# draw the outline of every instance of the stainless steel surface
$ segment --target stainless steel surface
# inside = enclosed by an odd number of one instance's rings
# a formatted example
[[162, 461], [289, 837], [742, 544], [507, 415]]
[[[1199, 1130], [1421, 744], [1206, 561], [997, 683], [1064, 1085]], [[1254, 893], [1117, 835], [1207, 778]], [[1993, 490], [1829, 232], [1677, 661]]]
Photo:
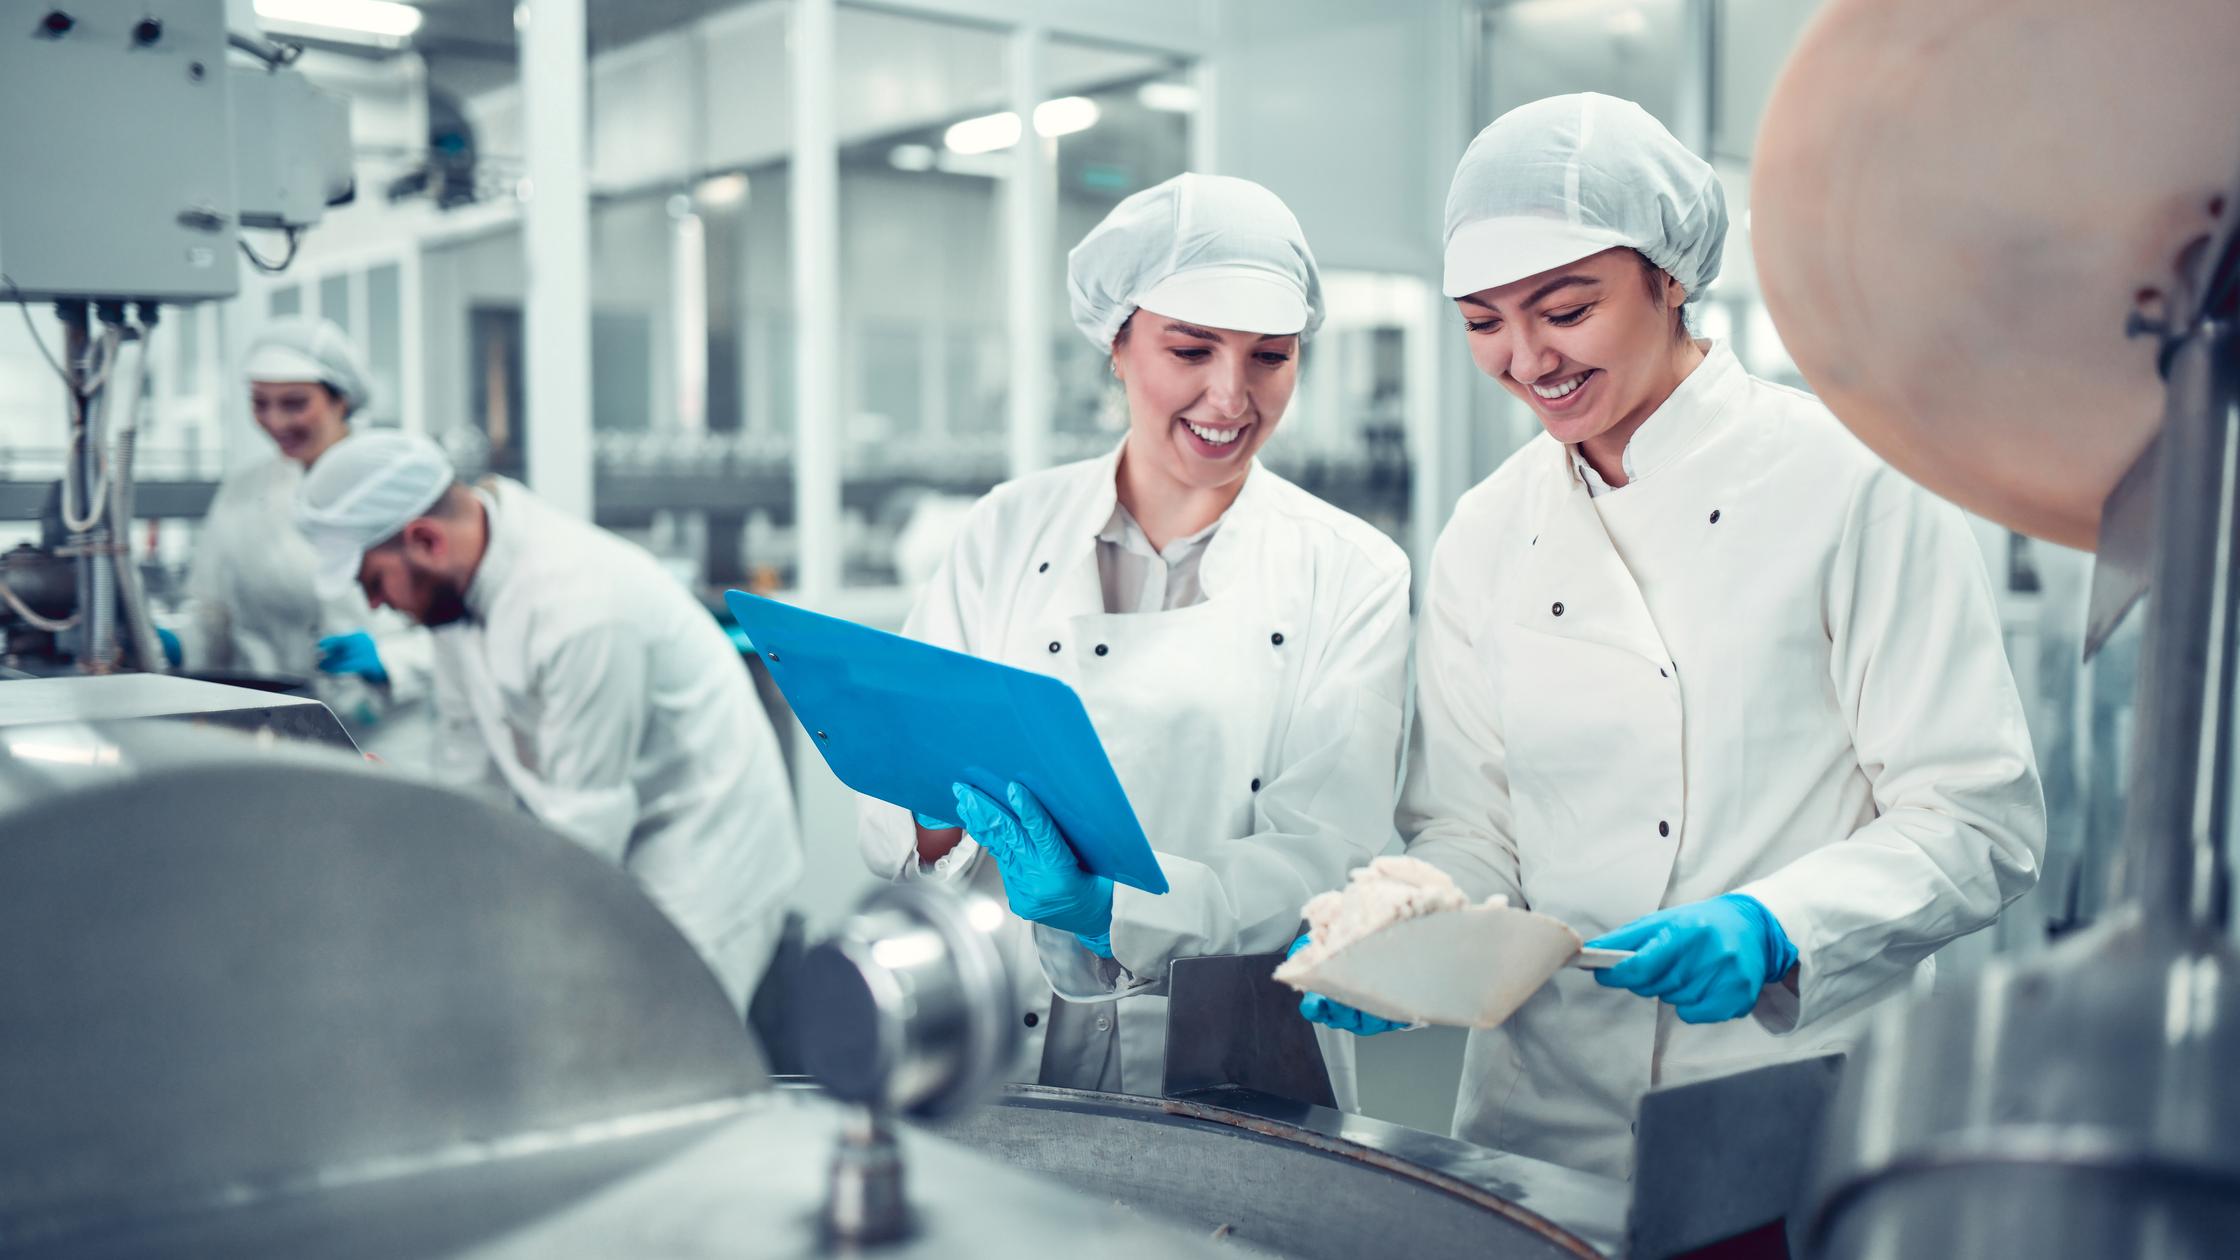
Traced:
[[2026, 962], [1999, 959], [1970, 984], [1891, 1011], [1849, 1070], [1812, 1183], [1809, 1235], [1816, 1258], [1858, 1260], [1921, 1256], [2136, 1257], [2179, 1260], [2233, 1255], [2240, 1230], [2240, 954], [2229, 935], [2229, 858], [2236, 680], [2240, 680], [2239, 477], [2232, 460], [2240, 409], [2240, 342], [2233, 325], [2240, 254], [2226, 253], [2202, 295], [2179, 283], [2172, 309], [2186, 317], [2166, 354], [2169, 405], [2163, 421], [2150, 614], [2138, 701], [2139, 726], [2122, 882], [2126, 903], [2103, 923]]
[[[2240, 609], [2233, 542], [2240, 523], [2233, 501], [2240, 479], [2229, 465], [2233, 424], [2240, 419], [2240, 332], [2232, 322], [2210, 322], [2178, 347], [2169, 362], [2168, 407], [2159, 441], [2164, 452], [2152, 586], [2156, 594], [2143, 645], [2130, 805], [2125, 822], [2123, 888], [2146, 908], [2148, 923], [2188, 927], [2220, 917], [2215, 879], [2226, 820], [2236, 653], [2233, 632]], [[2182, 289], [2189, 312], [2199, 297]]]
[[1075, 1194], [923, 1133], [900, 1131], [897, 1142], [914, 1169], [911, 1234], [891, 1245], [861, 1250], [828, 1246], [816, 1210], [826, 1171], [821, 1157], [847, 1122], [844, 1109], [812, 1095], [785, 1090], [708, 1106], [708, 1113], [634, 1134], [625, 1129], [527, 1149], [495, 1152], [449, 1167], [408, 1170], [189, 1215], [129, 1222], [101, 1235], [0, 1252], [27, 1260], [145, 1260], [152, 1257], [225, 1257], [229, 1260], [386, 1260], [397, 1257], [456, 1257], [460, 1260], [808, 1260], [812, 1257], [867, 1255], [889, 1260], [1168, 1260], [1211, 1260], [1237, 1252], [1095, 1196]]
[[824, 1236], [836, 1245], [875, 1246], [893, 1243], [910, 1235], [911, 1223], [904, 1165], [896, 1133], [882, 1111], [858, 1105], [842, 1127], [834, 1149], [823, 1218]]
[[2157, 514], [2156, 488], [2160, 481], [2160, 436], [2149, 443], [2130, 470], [2121, 478], [2102, 507], [2093, 567], [2083, 654], [2087, 661], [2096, 655], [2151, 586]]
[[1845, 1056], [1830, 1054], [1652, 1090], [1642, 1100], [1636, 1132], [1636, 1155], [1627, 1249], [1628, 1260], [1665, 1260], [1781, 1220], [1791, 1215], [1826, 1111], [1842, 1075]]
[[[334, 1222], [302, 1201], [335, 1189], [348, 1204], [378, 1204], [402, 1183], [529, 1152], [570, 1149], [671, 1127], [729, 1107], [764, 1082], [756, 1050], [698, 955], [624, 874], [525, 817], [296, 744], [156, 722], [0, 728], [0, 1011], [0, 1117], [0, 1245], [73, 1252], [134, 1223], [243, 1218], [316, 1234]], [[283, 1234], [201, 1253], [289, 1252]], [[400, 1220], [379, 1239], [409, 1240], [417, 1223]], [[366, 1254], [421, 1254], [361, 1239]], [[327, 1250], [298, 1240], [295, 1255]]]
[[1006, 921], [1003, 909], [985, 898], [914, 883], [877, 887], [831, 939], [811, 949], [791, 983], [799, 996], [793, 1007], [804, 1065], [836, 1097], [878, 1109], [937, 1116], [977, 1103], [1010, 1069], [1021, 1039], [1008, 1014], [1015, 985], [994, 935]]
[[2231, 1256], [2240, 1233], [2240, 981], [2240, 957], [2226, 940], [2206, 933], [2176, 951], [2132, 910], [2024, 964], [1997, 961], [1975, 985], [1893, 1011], [1864, 1053], [1856, 1057], [1829, 1121], [1829, 1142], [1814, 1178], [1808, 1235], [1815, 1260], [1894, 1260], [1925, 1256], [2112, 1257], [2196, 1260]]
[[155, 673], [99, 676], [67, 676], [9, 681], [0, 685], [0, 733], [21, 727], [155, 720], [249, 734], [261, 733], [323, 745], [355, 753], [356, 747], [333, 714], [315, 699]]
[[1166, 1038], [1162, 1093], [1172, 1097], [1206, 1089], [1232, 1086], [1326, 1107], [1337, 1106], [1328, 1072], [1312, 1025], [1299, 1016], [1299, 995], [1272, 978], [1282, 954], [1209, 956], [1174, 960], [1169, 969], [1168, 1033]]
[[1414, 1258], [1588, 1257], [1619, 1254], [1627, 1188], [1620, 1182], [1402, 1127], [1245, 1091], [1214, 1091], [1182, 1099], [1156, 1099], [1023, 1085], [1005, 1086], [997, 1104], [928, 1127], [933, 1133], [1119, 1204], [1213, 1233], [1246, 1249], [1308, 1259], [1403, 1253]]

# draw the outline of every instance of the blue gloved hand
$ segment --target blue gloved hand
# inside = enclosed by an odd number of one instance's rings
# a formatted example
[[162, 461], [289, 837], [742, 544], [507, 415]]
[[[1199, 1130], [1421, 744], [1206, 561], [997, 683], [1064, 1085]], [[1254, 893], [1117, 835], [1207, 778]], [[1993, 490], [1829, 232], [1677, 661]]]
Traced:
[[1596, 974], [1598, 983], [1671, 1002], [1682, 1020], [1693, 1024], [1723, 1022], [1749, 1014], [1766, 983], [1777, 981], [1797, 962], [1798, 953], [1782, 928], [1762, 903], [1741, 893], [1660, 910], [1586, 943], [1588, 947], [1633, 950], [1634, 957]]
[[367, 632], [361, 630], [323, 637], [317, 642], [320, 655], [318, 667], [322, 672], [341, 675], [357, 675], [377, 685], [387, 685], [389, 676], [379, 656], [375, 641]]
[[[1299, 1005], [1300, 1014], [1309, 1021], [1360, 1036], [1367, 1036], [1408, 1029], [1411, 1025], [1382, 1018], [1334, 1000], [1322, 994], [1310, 992], [1303, 995]], [[1301, 934], [1286, 953], [1287, 958], [1306, 946], [1312, 937], [1308, 934]]]
[[1074, 933], [1084, 946], [1103, 957], [1112, 957], [1109, 935], [1112, 918], [1113, 893], [1111, 881], [1091, 874], [1081, 867], [1053, 819], [1028, 790], [1014, 781], [1006, 790], [1009, 811], [966, 783], [953, 784], [959, 816], [968, 834], [989, 851], [999, 866], [1010, 909], [1021, 918]]
[[177, 634], [169, 629], [158, 627], [156, 633], [162, 654], [168, 666], [176, 669], [183, 663], [183, 650], [181, 642]]

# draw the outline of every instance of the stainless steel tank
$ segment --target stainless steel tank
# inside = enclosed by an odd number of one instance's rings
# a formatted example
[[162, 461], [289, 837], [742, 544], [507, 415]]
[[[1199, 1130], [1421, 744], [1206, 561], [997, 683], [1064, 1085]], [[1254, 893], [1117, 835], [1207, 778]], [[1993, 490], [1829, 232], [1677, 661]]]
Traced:
[[1032, 1169], [1086, 1193], [1186, 1225], [1255, 1253], [1332, 1260], [1401, 1251], [1413, 1258], [1586, 1258], [1618, 1253], [1626, 1205], [1623, 1183], [1381, 1122], [1243, 1091], [1161, 1099], [1012, 1084], [992, 1104], [933, 1126], [931, 1131], [1016, 1167]]
[[[702, 962], [628, 877], [521, 814], [389, 775], [344, 751], [172, 722], [0, 726], [0, 1011], [0, 1254], [42, 1257], [798, 1257], [827, 1255], [1125, 1258], [1271, 1254], [1335, 1257], [1391, 1245], [1429, 1256], [1593, 1256], [1611, 1248], [1623, 1207], [1615, 1183], [1275, 1100], [1164, 1101], [1013, 1088], [991, 1107], [969, 1110], [1008, 1051], [974, 996], [1009, 991], [1003, 978], [976, 973], [975, 910], [892, 889], [858, 915], [822, 954], [863, 981], [826, 971], [823, 1046], [836, 1091], [768, 1088], [759, 1052]], [[892, 1195], [900, 1223], [885, 1243], [835, 1235], [836, 1200], [867, 1188]], [[880, 1121], [878, 1108], [927, 1114], [927, 1124]], [[1554, 1221], [1585, 1221], [1592, 1241]]]

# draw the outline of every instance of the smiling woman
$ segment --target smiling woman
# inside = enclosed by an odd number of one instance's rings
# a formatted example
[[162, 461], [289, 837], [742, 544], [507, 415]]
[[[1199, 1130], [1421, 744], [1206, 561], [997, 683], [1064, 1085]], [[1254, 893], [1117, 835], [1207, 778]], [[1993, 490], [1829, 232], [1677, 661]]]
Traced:
[[[1529, 406], [1551, 437], [1580, 448], [1582, 456], [1611, 487], [1627, 484], [1622, 455], [1634, 434], [1704, 358], [1702, 349], [1686, 335], [1681, 313], [1688, 291], [1633, 247], [1615, 247], [1535, 275], [1458, 297], [1477, 367]], [[1654, 275], [1645, 285], [1640, 281], [1645, 269]]]
[[[1017, 783], [1002, 802], [980, 793], [961, 797], [968, 831], [867, 799], [861, 812], [864, 854], [877, 875], [967, 882], [1006, 899], [1014, 912], [1006, 941], [1031, 983], [1017, 995], [1029, 1079], [1057, 1085], [1157, 1095], [1162, 1085], [1166, 967], [1180, 957], [1277, 951], [1289, 942], [1302, 904], [1371, 857], [1388, 831], [1400, 746], [1408, 613], [1408, 562], [1385, 535], [1284, 481], [1257, 461], [1293, 401], [1301, 349], [1321, 323], [1321, 278], [1295, 217], [1270, 191], [1244, 180], [1187, 174], [1126, 198], [1068, 256], [1073, 320], [1123, 385], [1129, 419], [1125, 439], [1104, 457], [1047, 470], [1001, 486], [981, 501], [904, 627], [911, 637], [1064, 679], [1081, 696], [1170, 886], [1157, 896], [1089, 875], [1064, 844], [1019, 844], [1005, 838], [1047, 831], [1039, 803]], [[1336, 1099], [1352, 1105], [1351, 1042], [1335, 1036], [1324, 1041]]]

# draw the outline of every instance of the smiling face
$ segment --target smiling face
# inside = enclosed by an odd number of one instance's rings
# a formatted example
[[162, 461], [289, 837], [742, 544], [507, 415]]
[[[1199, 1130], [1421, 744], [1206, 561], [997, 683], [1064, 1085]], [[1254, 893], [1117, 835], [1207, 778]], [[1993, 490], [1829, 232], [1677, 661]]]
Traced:
[[1610, 444], [1617, 450], [1672, 392], [1701, 355], [1676, 322], [1686, 291], [1629, 248], [1615, 248], [1507, 285], [1481, 291], [1456, 300], [1469, 335], [1469, 350], [1478, 367], [1531, 407], [1545, 429], [1564, 444]]
[[347, 409], [341, 397], [324, 384], [309, 382], [251, 382], [252, 410], [256, 423], [273, 439], [283, 455], [307, 467], [348, 433]]
[[1215, 490], [1240, 481], [1281, 420], [1297, 384], [1298, 336], [1210, 329], [1139, 309], [1124, 327], [1113, 351], [1113, 368], [1125, 387], [1129, 411], [1128, 452], [1140, 468], [1187, 491]]

